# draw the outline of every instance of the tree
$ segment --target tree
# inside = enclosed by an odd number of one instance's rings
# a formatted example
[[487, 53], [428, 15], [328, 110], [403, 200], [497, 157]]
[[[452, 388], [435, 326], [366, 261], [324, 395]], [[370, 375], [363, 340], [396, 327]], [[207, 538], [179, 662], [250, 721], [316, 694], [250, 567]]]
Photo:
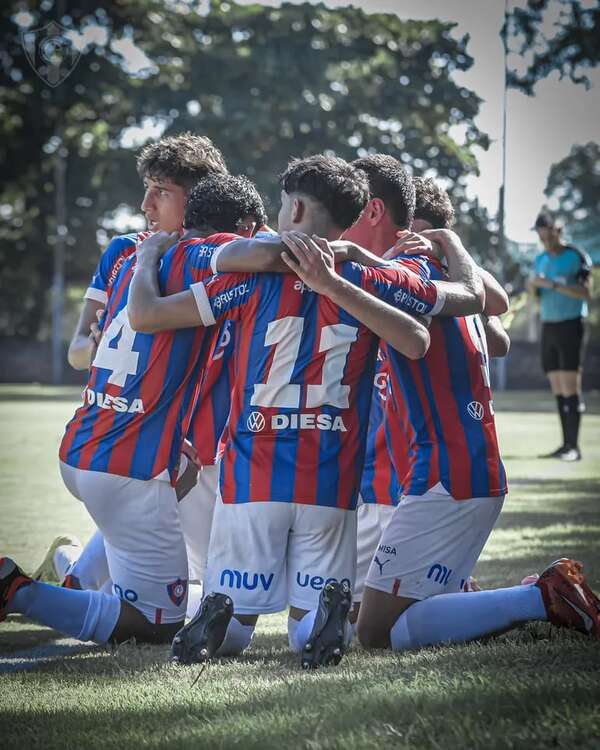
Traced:
[[[57, 17], [55, 7], [44, 16], [32, 2], [30, 11], [17, 0], [3, 5], [0, 11], [0, 27], [4, 41], [0, 64], [0, 156], [3, 166], [3, 182], [0, 191], [0, 211], [4, 220], [0, 230], [0, 329], [5, 335], [36, 336], [42, 325], [52, 274], [52, 249], [59, 231], [67, 236], [67, 279], [88, 277], [98, 255], [96, 236], [102, 217], [122, 203], [130, 202], [139, 188], [131, 153], [119, 146], [122, 129], [152, 111], [141, 91], [160, 90], [172, 69], [167, 47], [151, 15], [162, 8], [162, 2], [147, 0], [143, 3], [113, 4], [109, 13], [85, 0], [69, 5], [69, 15]], [[33, 62], [41, 62], [41, 44], [68, 42], [67, 34], [76, 33], [82, 55], [65, 82], [52, 89], [32, 70], [20, 32], [45, 26], [52, 21], [59, 22], [63, 30], [50, 37], [42, 32], [33, 46]], [[129, 39], [131, 25], [164, 62], [159, 75], [130, 74], [123, 56], [112, 44]], [[57, 226], [55, 203], [55, 170], [59, 159], [65, 163], [68, 221], [65, 228]]]
[[[54, 167], [59, 154], [64, 153], [67, 167], [67, 280], [85, 283], [98, 259], [96, 233], [105, 218], [122, 202], [136, 208], [141, 193], [131, 150], [123, 147], [122, 130], [151, 116], [165, 123], [167, 134], [189, 129], [208, 135], [222, 149], [233, 172], [250, 174], [268, 200], [273, 221], [279, 197], [277, 177], [290, 158], [327, 150], [349, 159], [374, 151], [394, 154], [417, 171], [443, 176], [456, 186], [477, 169], [473, 146], [488, 147], [488, 138], [473, 124], [481, 101], [474, 93], [454, 83], [453, 72], [468, 69], [473, 62], [466, 51], [466, 39], [453, 39], [451, 23], [403, 21], [392, 15], [368, 15], [358, 9], [329, 10], [321, 5], [284, 5], [277, 9], [213, 0], [208, 14], [199, 15], [196, 3], [129, 0], [100, 9], [88, 0], [70, 2], [68, 15], [55, 17], [69, 32], [83, 32], [81, 58], [65, 82], [51, 90], [32, 72], [19, 37], [22, 0], [11, 0], [0, 12], [6, 50], [0, 58], [0, 156], [8, 166], [0, 196], [0, 207], [8, 221], [0, 233], [0, 262], [4, 268], [0, 285], [0, 331], [30, 337], [39, 333], [50, 279], [51, 245], [57, 234], [54, 206]], [[146, 69], [133, 73], [120, 45], [125, 43], [148, 59]], [[49, 18], [32, 9], [33, 26], [43, 26]]]
[[593, 142], [582, 145], [575, 145], [568, 156], [553, 165], [550, 170], [545, 191], [551, 205], [563, 219], [569, 234], [575, 242], [595, 257], [600, 256], [600, 144]]
[[[526, 7], [514, 7], [508, 17], [504, 32], [514, 43], [512, 50], [525, 58], [527, 67], [523, 72], [511, 71], [508, 76], [508, 84], [530, 95], [536, 83], [554, 71], [558, 71], [561, 77], [568, 76], [573, 82], [591, 86], [586, 71], [600, 63], [600, 2], [582, 4], [581, 0], [527, 0]], [[558, 20], [554, 21], [554, 15], [558, 15]]]
[[575, 145], [568, 156], [553, 165], [550, 170], [545, 191], [545, 195], [558, 206], [558, 210], [567, 222], [573, 220], [582, 221], [594, 217], [600, 217], [600, 145], [594, 142], [590, 142], [584, 145]]

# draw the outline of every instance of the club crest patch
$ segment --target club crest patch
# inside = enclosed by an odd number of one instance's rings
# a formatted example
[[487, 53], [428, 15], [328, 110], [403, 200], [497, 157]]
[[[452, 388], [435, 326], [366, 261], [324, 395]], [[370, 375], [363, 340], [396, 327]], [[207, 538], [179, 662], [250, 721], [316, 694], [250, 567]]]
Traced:
[[173, 603], [178, 607], [183, 601], [187, 592], [188, 581], [186, 580], [177, 579], [176, 581], [167, 585], [167, 591], [170, 598]]

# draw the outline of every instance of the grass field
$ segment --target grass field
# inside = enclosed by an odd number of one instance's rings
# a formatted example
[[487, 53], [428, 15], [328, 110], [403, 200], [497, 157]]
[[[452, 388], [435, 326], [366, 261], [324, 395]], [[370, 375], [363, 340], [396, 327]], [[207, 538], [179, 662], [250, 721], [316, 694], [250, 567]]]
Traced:
[[[600, 748], [600, 643], [537, 623], [484, 643], [432, 649], [401, 655], [352, 650], [339, 667], [307, 675], [287, 653], [284, 614], [262, 619], [250, 651], [243, 658], [208, 665], [195, 683], [197, 668], [178, 668], [165, 664], [166, 648], [125, 645], [116, 650], [79, 646], [15, 615], [0, 625], [0, 749], [11, 748], [232, 748], [473, 748]], [[589, 398], [583, 433], [584, 461], [573, 465], [536, 460], [535, 455], [557, 446], [557, 420], [548, 394], [499, 394], [495, 405], [511, 488], [503, 514], [475, 572], [483, 587], [511, 584], [563, 554], [584, 560], [592, 586], [600, 591], [600, 398]], [[0, 554], [12, 555], [27, 569], [35, 566], [49, 541], [60, 532], [71, 531], [85, 539], [93, 529], [83, 509], [62, 487], [55, 458], [64, 423], [74, 409], [77, 390], [0, 386], [0, 479], [1, 495]]]

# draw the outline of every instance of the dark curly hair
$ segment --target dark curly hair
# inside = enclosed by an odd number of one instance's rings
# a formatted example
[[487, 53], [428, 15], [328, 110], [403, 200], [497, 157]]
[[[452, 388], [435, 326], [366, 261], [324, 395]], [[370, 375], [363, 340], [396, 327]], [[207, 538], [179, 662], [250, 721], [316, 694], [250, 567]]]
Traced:
[[322, 155], [316, 155], [301, 159], [293, 159], [280, 177], [281, 186], [287, 194], [300, 193], [312, 198], [327, 210], [336, 226], [345, 229], [351, 226], [357, 219], [368, 201], [369, 189], [367, 177], [362, 171], [340, 158]]
[[392, 156], [381, 154], [376, 154], [360, 158], [352, 162], [354, 166], [366, 172], [369, 180], [370, 192], [370, 199], [377, 198], [382, 200], [397, 226], [403, 228], [409, 228], [412, 222], [415, 206], [415, 194], [411, 178], [401, 163]]
[[142, 148], [137, 158], [137, 171], [141, 178], [168, 179], [189, 190], [201, 179], [210, 174], [227, 174], [228, 171], [222, 154], [209, 138], [187, 132], [174, 136], [165, 137], [156, 142], [148, 144]]
[[265, 215], [262, 199], [253, 183], [245, 177], [222, 174], [215, 174], [204, 178], [195, 185], [188, 198], [185, 209], [184, 220], [184, 228], [199, 228], [209, 227], [219, 232], [230, 232], [235, 233], [240, 222], [250, 216], [257, 219], [257, 224], [263, 224]]
[[413, 181], [416, 194], [416, 206], [414, 218], [427, 221], [436, 229], [448, 229], [455, 223], [455, 212], [448, 193], [431, 178], [415, 177]]

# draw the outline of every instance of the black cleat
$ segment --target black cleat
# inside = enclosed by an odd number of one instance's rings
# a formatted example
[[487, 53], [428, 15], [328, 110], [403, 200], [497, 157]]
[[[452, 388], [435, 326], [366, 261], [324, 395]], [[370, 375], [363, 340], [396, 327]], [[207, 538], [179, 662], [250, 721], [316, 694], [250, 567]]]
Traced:
[[0, 557], [0, 623], [4, 620], [8, 614], [7, 610], [17, 590], [22, 586], [32, 583], [32, 579], [26, 575], [22, 571], [11, 558], [5, 557]]
[[303, 669], [312, 669], [321, 666], [338, 665], [345, 651], [345, 630], [347, 619], [352, 603], [352, 597], [350, 588], [346, 582], [329, 582], [324, 588], [320, 596], [314, 625], [308, 640], [303, 649], [301, 657], [301, 664]]
[[223, 642], [230, 621], [233, 614], [233, 600], [228, 596], [223, 594], [211, 592], [204, 597], [196, 614], [189, 623], [179, 630], [172, 641], [171, 654], [171, 661], [175, 663], [188, 664], [203, 663], [211, 659]]

